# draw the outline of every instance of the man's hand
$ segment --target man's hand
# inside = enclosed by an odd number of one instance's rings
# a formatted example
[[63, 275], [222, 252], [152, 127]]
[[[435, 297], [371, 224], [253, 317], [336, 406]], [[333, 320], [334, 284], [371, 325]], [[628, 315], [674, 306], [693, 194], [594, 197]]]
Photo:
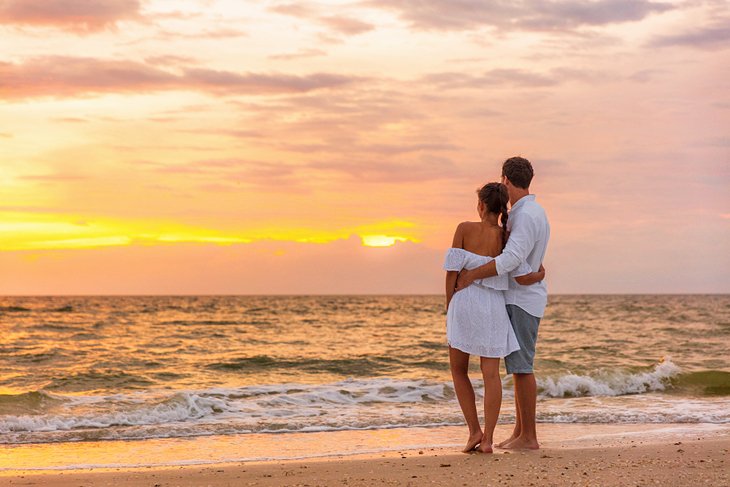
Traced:
[[475, 279], [474, 278], [470, 270], [463, 269], [458, 275], [456, 283], [455, 291], [457, 292], [467, 287], [473, 283]]

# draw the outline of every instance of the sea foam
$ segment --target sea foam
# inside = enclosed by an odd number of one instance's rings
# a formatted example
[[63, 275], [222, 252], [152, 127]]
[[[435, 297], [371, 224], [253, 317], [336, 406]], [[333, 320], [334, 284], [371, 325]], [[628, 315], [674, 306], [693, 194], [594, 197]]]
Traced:
[[599, 371], [593, 375], [586, 375], [566, 374], [555, 378], [549, 377], [537, 380], [538, 385], [541, 389], [541, 395], [548, 397], [608, 396], [615, 396], [633, 394], [638, 394], [655, 391], [663, 391], [671, 385], [671, 379], [679, 375], [682, 370], [669, 359], [664, 359], [650, 371], [632, 373], [619, 371]]

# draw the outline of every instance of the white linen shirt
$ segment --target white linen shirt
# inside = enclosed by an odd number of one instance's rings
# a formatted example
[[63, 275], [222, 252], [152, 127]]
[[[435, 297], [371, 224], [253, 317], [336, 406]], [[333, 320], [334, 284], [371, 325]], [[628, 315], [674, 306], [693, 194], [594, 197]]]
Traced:
[[[529, 265], [533, 272], [537, 272], [544, 259], [550, 234], [550, 226], [545, 212], [541, 205], [535, 201], [535, 195], [530, 194], [521, 198], [511, 207], [507, 224], [510, 235], [506, 245], [501, 254], [494, 259], [498, 276], [508, 274], [525, 262]], [[519, 307], [531, 315], [542, 318], [547, 302], [547, 288], [544, 280], [531, 285], [522, 286], [515, 281], [514, 277], [510, 276], [509, 281], [509, 288], [505, 293], [505, 302]]]

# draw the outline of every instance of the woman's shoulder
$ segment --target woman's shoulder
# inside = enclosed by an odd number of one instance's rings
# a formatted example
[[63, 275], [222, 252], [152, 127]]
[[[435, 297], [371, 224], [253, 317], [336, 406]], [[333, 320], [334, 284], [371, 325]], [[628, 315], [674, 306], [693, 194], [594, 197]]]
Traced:
[[462, 231], [463, 232], [472, 231], [478, 229], [480, 226], [480, 222], [466, 221], [465, 221], [458, 224], [457, 229]]
[[452, 247], [447, 249], [446, 253], [448, 257], [453, 257], [470, 258], [468, 259], [475, 258], [480, 259], [485, 261], [482, 263], [486, 263], [494, 259], [493, 257], [462, 248]]

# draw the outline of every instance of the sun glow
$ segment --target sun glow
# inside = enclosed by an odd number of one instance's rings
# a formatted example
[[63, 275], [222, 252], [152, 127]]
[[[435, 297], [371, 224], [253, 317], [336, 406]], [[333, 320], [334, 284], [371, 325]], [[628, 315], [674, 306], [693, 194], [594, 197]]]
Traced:
[[389, 247], [394, 245], [397, 241], [404, 242], [410, 240], [404, 237], [383, 235], [365, 235], [361, 236], [362, 240], [364, 246], [373, 247]]
[[0, 212], [0, 250], [6, 251], [21, 250], [84, 249], [100, 247], [136, 245], [165, 245], [180, 243], [192, 243], [221, 245], [244, 244], [260, 241], [286, 241], [304, 243], [323, 244], [358, 236], [365, 247], [389, 247], [400, 241], [419, 242], [413, 234], [415, 224], [408, 222], [383, 221], [357, 227], [325, 228], [290, 227], [286, 228], [266, 227], [192, 226], [177, 222], [157, 219], [121, 219], [86, 215]]

